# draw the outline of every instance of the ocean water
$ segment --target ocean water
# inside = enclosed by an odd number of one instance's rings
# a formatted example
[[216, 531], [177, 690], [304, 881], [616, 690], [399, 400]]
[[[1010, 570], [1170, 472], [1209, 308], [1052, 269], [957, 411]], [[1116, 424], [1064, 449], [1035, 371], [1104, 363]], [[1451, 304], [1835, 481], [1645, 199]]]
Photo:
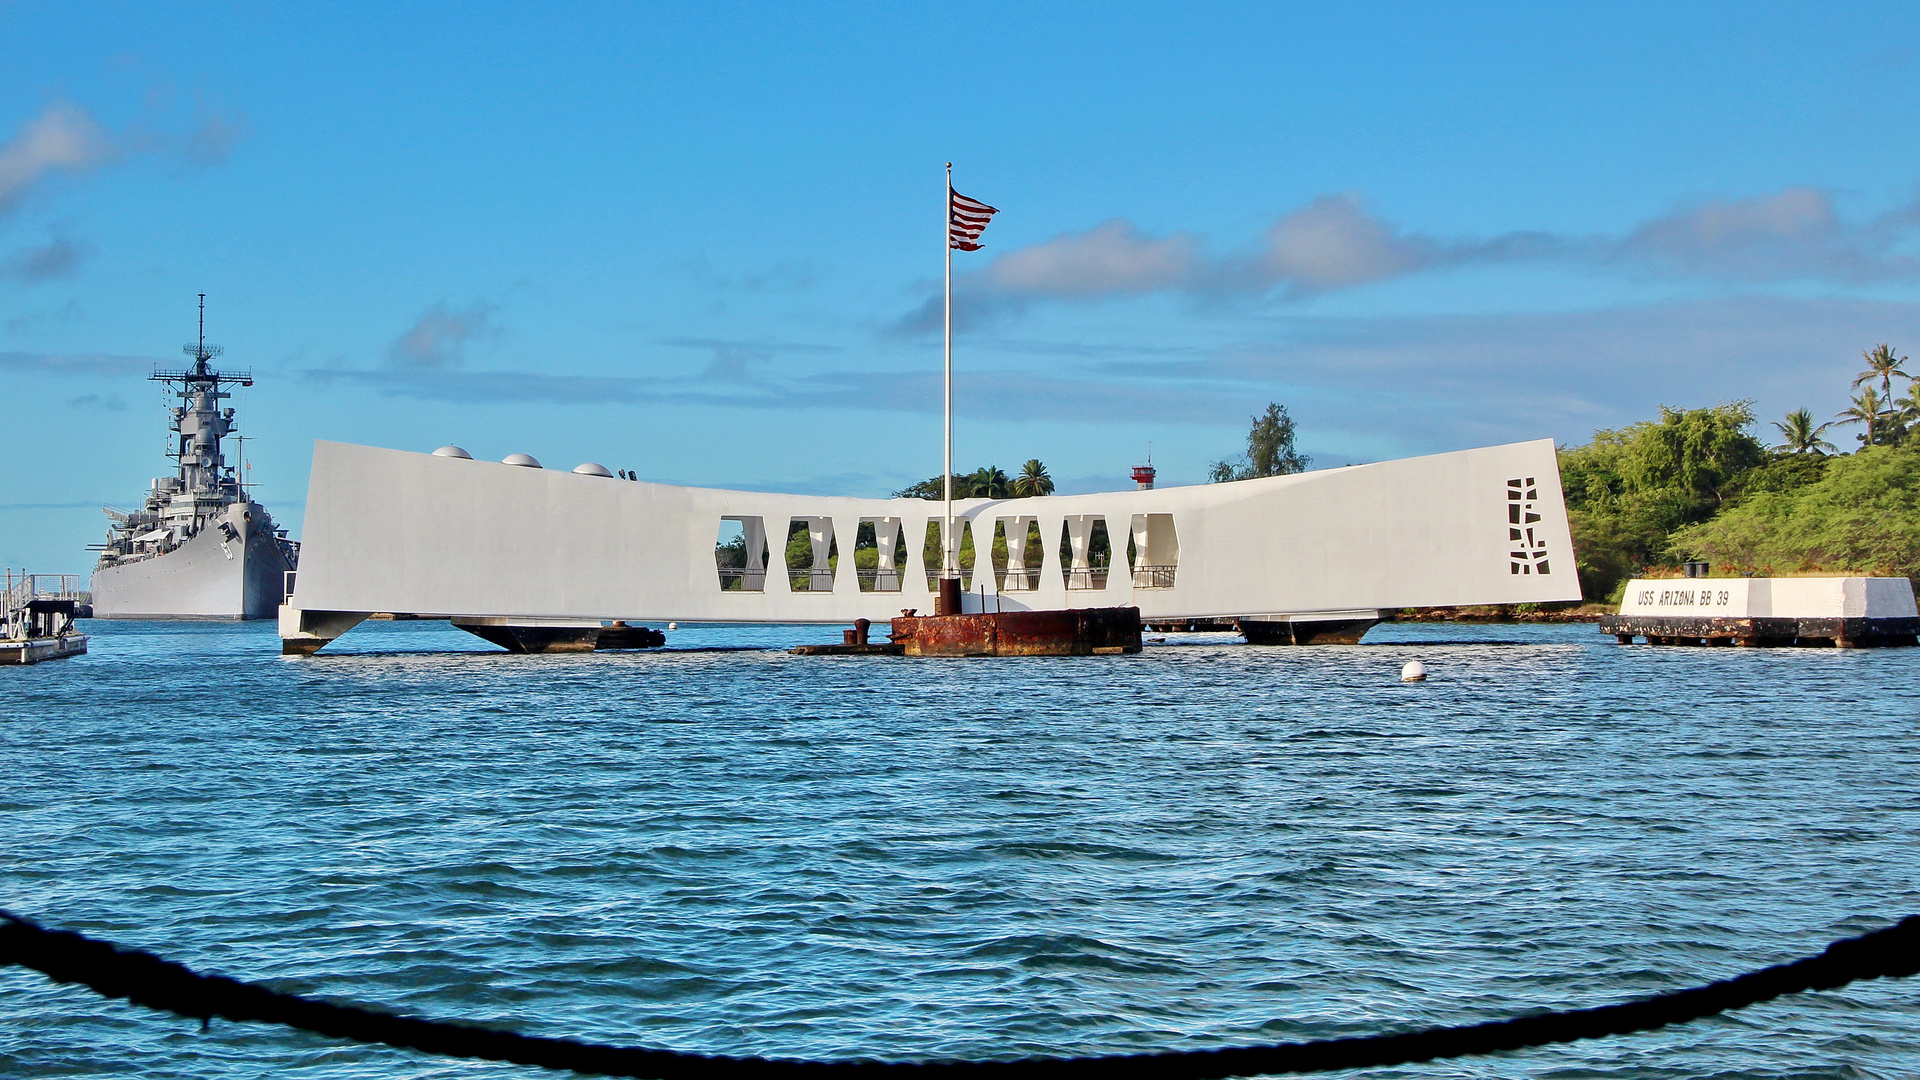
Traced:
[[[693, 1051], [811, 1057], [992, 1058], [1244, 1045], [1405, 1029], [1619, 1001], [1795, 958], [1920, 909], [1920, 652], [1622, 648], [1587, 626], [1383, 625], [1359, 647], [1252, 648], [1220, 635], [1175, 636], [1133, 657], [956, 661], [794, 657], [767, 647], [836, 639], [838, 629], [686, 627], [654, 654], [512, 657], [441, 623], [366, 623], [316, 658], [280, 658], [272, 625], [95, 623], [88, 657], [0, 672], [0, 908], [295, 992], [540, 1033]], [[269, 1028], [168, 1018], [15, 970], [0, 971], [0, 1076], [369, 1078], [551, 1076], [539, 1070], [440, 1059]], [[1663, 1032], [1369, 1073], [1377, 1077], [1903, 1077], [1920, 1075], [1920, 979], [1801, 996]], [[1423, 685], [1396, 679], [1414, 657], [1433, 673]]]

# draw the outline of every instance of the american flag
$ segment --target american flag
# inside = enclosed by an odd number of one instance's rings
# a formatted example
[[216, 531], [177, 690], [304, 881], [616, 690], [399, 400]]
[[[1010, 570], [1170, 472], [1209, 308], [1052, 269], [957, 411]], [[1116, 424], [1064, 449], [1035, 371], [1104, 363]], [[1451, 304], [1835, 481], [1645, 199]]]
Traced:
[[996, 208], [962, 195], [949, 188], [949, 239], [951, 248], [966, 251], [980, 250], [982, 245], [977, 241], [993, 215], [999, 212]]

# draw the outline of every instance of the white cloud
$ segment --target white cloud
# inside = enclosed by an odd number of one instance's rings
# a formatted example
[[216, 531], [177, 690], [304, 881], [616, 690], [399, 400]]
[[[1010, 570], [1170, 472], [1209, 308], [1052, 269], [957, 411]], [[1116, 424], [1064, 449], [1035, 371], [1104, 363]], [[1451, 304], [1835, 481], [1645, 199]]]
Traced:
[[1127, 222], [1115, 219], [1081, 233], [1069, 234], [1005, 254], [992, 262], [982, 276], [993, 289], [1038, 296], [1102, 296], [1143, 293], [1187, 286], [1200, 267], [1199, 241], [1194, 237], [1181, 234], [1159, 239], [1145, 234]]
[[88, 112], [70, 104], [56, 101], [31, 120], [13, 138], [0, 145], [0, 213], [10, 212], [33, 186], [52, 173], [82, 174], [111, 160], [117, 155], [111, 139]]
[[[1369, 212], [1357, 193], [1325, 195], [1279, 217], [1252, 246], [1224, 255], [1208, 254], [1202, 239], [1192, 234], [1152, 235], [1121, 219], [1001, 254], [983, 270], [955, 279], [956, 328], [1020, 312], [1033, 301], [1093, 301], [1119, 296], [1174, 292], [1202, 298], [1251, 297], [1300, 298], [1453, 267], [1528, 262], [1645, 278], [1689, 278], [1742, 283], [1817, 282], [1864, 284], [1920, 280], [1920, 259], [1909, 253], [1920, 241], [1920, 200], [1863, 222], [1850, 222], [1837, 212], [1831, 194], [1806, 186], [1746, 198], [1704, 201], [1642, 222], [1614, 237], [1516, 231], [1489, 237], [1439, 237], [1405, 230]], [[895, 329], [916, 334], [939, 326], [938, 297], [900, 319]]]
[[1301, 293], [1346, 288], [1407, 274], [1434, 265], [1440, 246], [1428, 237], [1401, 234], [1388, 224], [1366, 213], [1357, 195], [1347, 194], [1317, 197], [1311, 204], [1280, 218], [1267, 232], [1265, 249], [1259, 255], [1256, 287], [1279, 283]]
[[1839, 216], [1828, 193], [1808, 187], [1790, 187], [1774, 193], [1734, 200], [1710, 200], [1643, 223], [1610, 249], [1611, 261], [1640, 264], [1663, 274], [1710, 277], [1743, 281], [1828, 280], [1854, 283], [1911, 279], [1920, 275], [1920, 261], [1899, 252], [1898, 244], [1913, 237], [1913, 211], [1910, 206], [1861, 225], [1849, 225]]
[[415, 324], [396, 338], [389, 350], [389, 363], [404, 368], [430, 369], [457, 366], [463, 358], [465, 346], [475, 339], [497, 335], [501, 330], [492, 320], [498, 305], [480, 300], [462, 311], [451, 310], [444, 302], [435, 303], [422, 314]]
[[1920, 343], [1920, 304], [1751, 296], [1571, 312], [1523, 312], [1465, 316], [1283, 317], [1274, 333], [1204, 357], [1106, 364], [1097, 370], [1122, 380], [1161, 379], [1170, 400], [1195, 387], [1215, 393], [1238, 384], [1245, 399], [1288, 403], [1303, 429], [1303, 449], [1318, 455], [1326, 445], [1375, 447], [1370, 456], [1385, 457], [1540, 437], [1583, 443], [1596, 430], [1655, 416], [1658, 405], [1697, 407], [1737, 398], [1753, 397], [1764, 420], [1805, 405], [1823, 417], [1844, 406], [1860, 352], [1876, 342]]
[[[244, 114], [220, 109], [204, 98], [197, 100], [193, 121], [183, 132], [183, 118], [166, 116], [150, 103], [144, 116], [122, 130], [109, 131], [86, 109], [62, 100], [49, 104], [0, 145], [0, 218], [18, 209], [31, 191], [56, 175], [81, 176], [120, 160], [156, 155], [186, 166], [222, 163], [249, 130]], [[68, 247], [66, 256], [76, 255], [79, 249]]]
[[[1154, 430], [1188, 425], [1220, 432], [1215, 454], [1234, 453], [1249, 415], [1271, 400], [1286, 404], [1301, 426], [1301, 449], [1326, 466], [1546, 437], [1584, 443], [1595, 430], [1656, 416], [1659, 404], [1690, 408], [1750, 396], [1764, 420], [1804, 405], [1825, 418], [1843, 406], [1862, 350], [1881, 340], [1911, 352], [1920, 339], [1920, 304], [1750, 295], [1603, 309], [1448, 316], [1331, 317], [1290, 314], [1248, 320], [1249, 337], [1223, 348], [1138, 346], [1117, 362], [1112, 349], [997, 340], [991, 369], [970, 365], [956, 373], [956, 413], [993, 423], [1082, 424], [1154, 438]], [[750, 379], [459, 370], [306, 371], [303, 377], [320, 386], [378, 387], [383, 394], [480, 405], [540, 402], [591, 408], [630, 403], [734, 410], [743, 425], [756, 413], [886, 413], [937, 416], [941, 398], [939, 371], [931, 365], [881, 372], [852, 363], [797, 371], [784, 364]], [[675, 344], [705, 348], [739, 343], [684, 339]]]

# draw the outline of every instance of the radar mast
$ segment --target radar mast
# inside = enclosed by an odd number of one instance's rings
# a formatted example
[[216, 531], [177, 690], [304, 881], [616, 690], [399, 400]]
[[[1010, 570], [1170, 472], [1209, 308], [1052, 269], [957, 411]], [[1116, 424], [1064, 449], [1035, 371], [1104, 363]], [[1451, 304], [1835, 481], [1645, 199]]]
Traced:
[[193, 367], [185, 370], [154, 370], [149, 380], [163, 382], [182, 399], [180, 405], [172, 409], [172, 427], [177, 436], [167, 455], [177, 460], [179, 493], [220, 506], [240, 496], [238, 482], [222, 453], [221, 439], [236, 428], [233, 408], [222, 408], [220, 402], [232, 396], [221, 388], [225, 384], [252, 385], [251, 371], [225, 372], [211, 368], [208, 363], [223, 354], [223, 347], [205, 342], [205, 294], [199, 294], [199, 324], [197, 341], [183, 345], [181, 351], [193, 359]]

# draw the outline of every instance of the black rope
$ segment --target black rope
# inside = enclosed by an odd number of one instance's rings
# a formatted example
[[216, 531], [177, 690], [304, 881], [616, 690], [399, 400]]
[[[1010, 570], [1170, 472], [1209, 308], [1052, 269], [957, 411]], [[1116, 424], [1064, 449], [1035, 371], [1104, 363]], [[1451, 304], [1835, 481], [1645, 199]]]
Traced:
[[318, 1001], [223, 977], [202, 975], [156, 956], [71, 932], [50, 930], [0, 911], [0, 966], [21, 966], [41, 972], [57, 982], [83, 984], [101, 995], [192, 1018], [276, 1023], [314, 1033], [454, 1057], [482, 1059], [609, 1076], [673, 1080], [720, 1075], [776, 1080], [975, 1075], [999, 1078], [1155, 1077], [1159, 1080], [1197, 1080], [1400, 1065], [1652, 1030], [1810, 990], [1829, 990], [1860, 980], [1920, 973], [1920, 916], [1908, 917], [1892, 927], [1832, 943], [1821, 954], [1710, 984], [1619, 1004], [1414, 1032], [1229, 1049], [1004, 1061], [815, 1061], [693, 1054], [532, 1036], [404, 1016]]

